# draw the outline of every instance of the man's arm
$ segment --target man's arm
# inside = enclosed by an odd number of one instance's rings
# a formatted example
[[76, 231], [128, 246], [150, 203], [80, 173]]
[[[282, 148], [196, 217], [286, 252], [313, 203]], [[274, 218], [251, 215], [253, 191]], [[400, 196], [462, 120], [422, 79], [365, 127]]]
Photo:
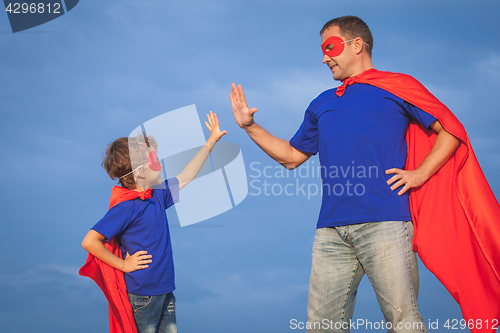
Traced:
[[138, 251], [131, 256], [127, 253], [126, 259], [122, 259], [116, 256], [105, 247], [103, 242], [107, 238], [94, 230], [90, 230], [87, 234], [82, 242], [82, 246], [85, 250], [112, 267], [126, 273], [135, 271], [135, 270], [148, 268], [148, 264], [152, 262], [151, 255], [147, 255], [147, 251]]
[[460, 140], [455, 137], [446, 131], [438, 120], [435, 120], [430, 126], [438, 134], [432, 149], [418, 168], [414, 170], [403, 170], [395, 168], [386, 170], [386, 174], [396, 174], [387, 181], [388, 186], [392, 184], [391, 191], [404, 185], [404, 186], [397, 194], [401, 195], [411, 188], [421, 186], [447, 162], [456, 151], [460, 144]]
[[209, 116], [207, 113], [208, 122], [205, 122], [206, 126], [211, 132], [210, 136], [206, 143], [199, 151], [195, 156], [186, 166], [180, 174], [176, 176], [179, 183], [179, 189], [181, 189], [194, 179], [198, 173], [205, 162], [216, 143], [223, 135], [227, 134], [227, 131], [221, 131], [218, 120], [217, 115], [211, 111]]
[[300, 151], [291, 146], [289, 142], [274, 136], [257, 124], [254, 120], [253, 116], [257, 109], [255, 108], [249, 109], [241, 85], [237, 86], [233, 83], [231, 87], [231, 92], [229, 95], [235, 119], [239, 126], [245, 130], [250, 137], [265, 153], [288, 169], [294, 169], [306, 161], [312, 154]]

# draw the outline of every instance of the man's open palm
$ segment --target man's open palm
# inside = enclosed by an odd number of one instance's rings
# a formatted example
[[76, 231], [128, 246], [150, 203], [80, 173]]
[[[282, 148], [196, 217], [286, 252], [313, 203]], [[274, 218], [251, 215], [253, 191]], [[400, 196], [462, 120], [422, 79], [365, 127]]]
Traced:
[[254, 108], [249, 109], [246, 100], [244, 93], [240, 84], [237, 88], [234, 82], [231, 87], [231, 92], [229, 96], [231, 103], [234, 117], [238, 125], [242, 128], [250, 126], [254, 123], [253, 115], [258, 109]]

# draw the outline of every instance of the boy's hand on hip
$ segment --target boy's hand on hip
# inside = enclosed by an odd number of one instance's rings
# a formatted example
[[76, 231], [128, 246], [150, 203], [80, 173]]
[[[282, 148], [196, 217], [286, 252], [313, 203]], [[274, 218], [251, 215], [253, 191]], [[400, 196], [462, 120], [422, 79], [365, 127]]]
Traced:
[[149, 267], [149, 265], [148, 264], [152, 262], [151, 257], [152, 259], [152, 255], [147, 255], [147, 251], [138, 251], [132, 255], [131, 256], [128, 252], [125, 259], [124, 260], [124, 268], [122, 271], [126, 273], [132, 272], [140, 269], [144, 269]]

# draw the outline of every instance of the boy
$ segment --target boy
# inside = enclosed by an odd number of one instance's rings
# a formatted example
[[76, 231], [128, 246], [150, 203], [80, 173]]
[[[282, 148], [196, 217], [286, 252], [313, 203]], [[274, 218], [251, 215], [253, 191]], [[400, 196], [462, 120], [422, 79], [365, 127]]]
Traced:
[[[109, 283], [109, 276], [116, 278], [118, 286], [104, 291], [110, 303], [110, 330], [114, 332], [126, 331], [143, 333], [166, 332], [173, 333], [177, 332], [175, 315], [174, 278], [173, 262], [167, 218], [164, 210], [178, 201], [178, 191], [195, 178], [216, 142], [228, 132], [220, 130], [216, 114], [210, 111], [206, 125], [211, 133], [207, 142], [180, 174], [162, 184], [160, 173], [162, 166], [156, 155], [156, 143], [154, 139], [141, 136], [134, 138], [120, 138], [109, 145], [103, 165], [112, 179], [118, 179], [123, 187], [115, 186], [112, 192], [109, 211], [87, 234], [82, 243], [83, 248], [90, 253], [89, 258], [80, 273], [104, 284]], [[108, 266], [98, 263], [106, 272], [96, 279], [89, 271], [88, 267], [94, 258], [91, 255], [115, 269], [125, 273], [126, 288], [137, 330], [133, 322], [126, 324], [127, 320], [119, 317], [120, 307], [113, 303], [122, 303], [123, 299], [116, 299], [112, 294], [120, 289], [121, 272], [112, 271], [109, 275]], [[116, 241], [120, 243], [121, 251], [111, 248]], [[130, 308], [125, 303], [124, 308]], [[125, 259], [120, 256], [123, 252]]]

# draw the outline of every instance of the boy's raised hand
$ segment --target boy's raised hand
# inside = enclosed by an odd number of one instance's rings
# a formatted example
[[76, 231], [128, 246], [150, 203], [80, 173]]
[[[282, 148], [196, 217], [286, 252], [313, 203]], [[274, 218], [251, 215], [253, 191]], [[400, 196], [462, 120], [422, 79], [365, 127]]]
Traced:
[[128, 252], [125, 259], [124, 260], [124, 268], [122, 271], [126, 273], [129, 273], [140, 269], [144, 269], [150, 267], [146, 264], [148, 264], [152, 262], [151, 257], [152, 259], [152, 255], [147, 255], [147, 251], [138, 251], [132, 255], [131, 256]]
[[217, 116], [214, 112], [210, 111], [210, 114], [207, 114], [208, 121], [209, 122], [205, 121], [205, 124], [210, 131], [211, 133], [208, 141], [215, 143], [216, 142], [224, 135], [228, 133], [227, 132], [226, 130], [221, 131], [219, 126], [219, 122]]

